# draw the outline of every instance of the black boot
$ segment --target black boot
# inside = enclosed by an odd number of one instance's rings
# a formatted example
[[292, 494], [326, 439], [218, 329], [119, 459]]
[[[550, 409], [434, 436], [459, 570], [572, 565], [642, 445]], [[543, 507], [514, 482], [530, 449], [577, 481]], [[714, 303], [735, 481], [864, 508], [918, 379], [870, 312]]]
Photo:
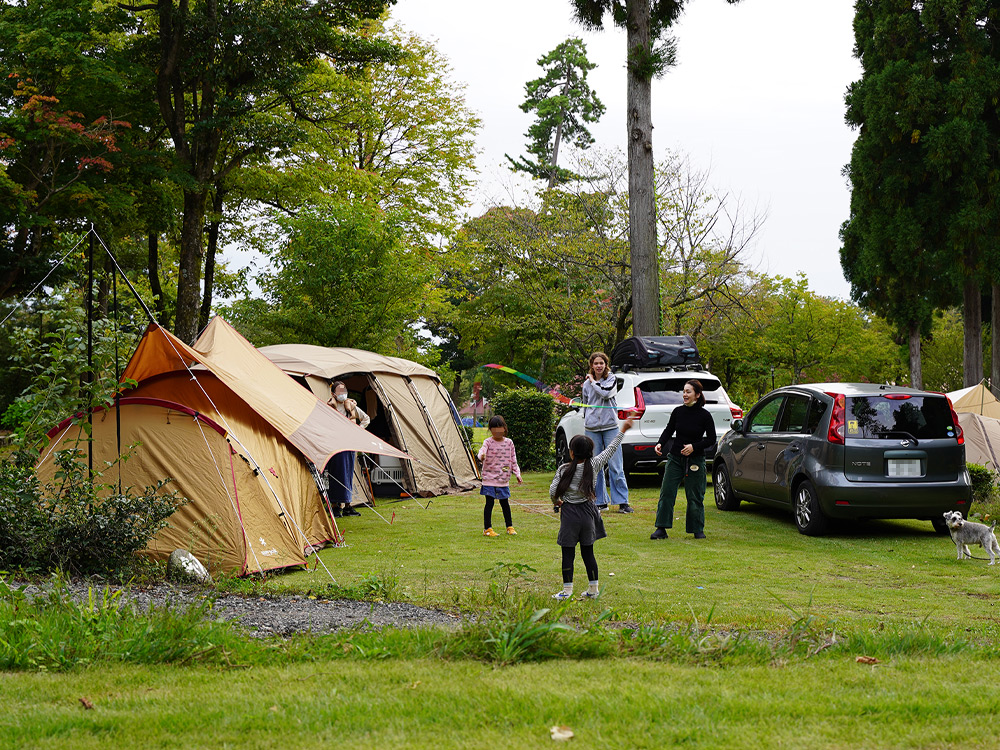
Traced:
[[345, 504], [342, 514], [344, 517], [351, 516], [359, 516], [362, 515], [349, 504]]
[[655, 531], [651, 534], [650, 539], [653, 540], [661, 540], [669, 538], [665, 529], [661, 527], [657, 527]]

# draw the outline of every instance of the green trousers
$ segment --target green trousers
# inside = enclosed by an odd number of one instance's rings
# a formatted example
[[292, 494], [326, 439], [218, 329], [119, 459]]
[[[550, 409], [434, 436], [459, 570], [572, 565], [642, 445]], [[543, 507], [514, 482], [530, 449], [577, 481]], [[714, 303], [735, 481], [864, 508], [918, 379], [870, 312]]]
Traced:
[[706, 486], [705, 455], [694, 457], [679, 457], [669, 454], [667, 460], [660, 492], [655, 523], [655, 527], [668, 529], [673, 527], [673, 515], [677, 492], [680, 484], [683, 479], [687, 504], [685, 520], [686, 533], [703, 533], [705, 520], [704, 501]]

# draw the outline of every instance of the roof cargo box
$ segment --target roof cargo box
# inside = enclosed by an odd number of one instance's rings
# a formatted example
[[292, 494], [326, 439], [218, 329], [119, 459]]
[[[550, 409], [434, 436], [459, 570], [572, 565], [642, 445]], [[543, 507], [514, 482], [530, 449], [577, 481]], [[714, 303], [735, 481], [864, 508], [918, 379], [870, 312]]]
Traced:
[[631, 369], [689, 365], [698, 363], [700, 359], [698, 350], [692, 337], [685, 335], [678, 336], [634, 337], [626, 339], [616, 346], [611, 356], [611, 365], [618, 368]]

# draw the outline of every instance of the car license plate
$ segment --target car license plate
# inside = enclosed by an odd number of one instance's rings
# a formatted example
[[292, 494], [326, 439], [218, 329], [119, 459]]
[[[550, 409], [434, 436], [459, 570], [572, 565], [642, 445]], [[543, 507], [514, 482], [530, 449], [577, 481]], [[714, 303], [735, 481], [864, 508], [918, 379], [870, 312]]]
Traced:
[[891, 458], [887, 460], [887, 473], [890, 478], [911, 478], [923, 476], [921, 469], [921, 461], [919, 458], [907, 459], [895, 459]]

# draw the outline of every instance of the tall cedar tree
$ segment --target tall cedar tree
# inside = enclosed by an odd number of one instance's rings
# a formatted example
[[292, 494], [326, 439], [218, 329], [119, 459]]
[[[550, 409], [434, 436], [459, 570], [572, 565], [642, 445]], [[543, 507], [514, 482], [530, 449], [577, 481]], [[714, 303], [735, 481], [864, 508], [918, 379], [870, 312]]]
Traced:
[[[283, 106], [297, 112], [298, 92], [321, 55], [348, 69], [373, 60], [395, 58], [396, 48], [364, 35], [363, 21], [376, 18], [395, 0], [280, 0], [247, 0], [225, 4], [214, 0], [159, 0], [154, 3], [124, 6], [143, 18], [142, 28], [153, 29], [150, 36], [136, 40], [167, 133], [172, 141], [183, 197], [175, 329], [181, 340], [192, 341], [198, 332], [205, 223], [208, 197], [213, 189], [250, 157], [276, 147], [271, 134], [253, 131], [253, 115]], [[224, 143], [241, 145], [222, 152]]]
[[536, 62], [546, 74], [525, 84], [527, 97], [521, 107], [524, 112], [536, 112], [536, 120], [526, 134], [529, 140], [528, 152], [534, 159], [514, 159], [508, 155], [514, 169], [547, 181], [548, 189], [575, 177], [573, 172], [558, 167], [559, 150], [563, 139], [570, 140], [579, 148], [585, 149], [595, 142], [585, 123], [597, 122], [605, 111], [605, 107], [587, 83], [588, 72], [597, 66], [587, 58], [585, 43], [579, 38], [569, 38]]
[[856, 55], [863, 65], [863, 78], [851, 85], [846, 96], [848, 124], [860, 130], [849, 165], [844, 169], [852, 184], [851, 213], [842, 228], [841, 263], [855, 302], [887, 319], [909, 342], [910, 385], [922, 388], [920, 336], [929, 331], [933, 309], [956, 302], [954, 285], [943, 283], [949, 264], [941, 265], [946, 255], [928, 247], [925, 227], [930, 211], [928, 192], [919, 188], [931, 184], [919, 131], [933, 120], [937, 99], [932, 42], [910, 0], [887, 2], [858, 2], [855, 19]]
[[[678, 18], [684, 7], [684, 0], [572, 0], [577, 19], [587, 28], [603, 29], [605, 15], [609, 14], [614, 24], [627, 31], [627, 139], [628, 143], [630, 219], [629, 240], [631, 258], [633, 299], [633, 334], [638, 335], [657, 335], [660, 331], [660, 309], [659, 298], [651, 110], [651, 85], [653, 78], [661, 75], [675, 62], [675, 41], [669, 37], [656, 46], [656, 41]], [[726, 0], [732, 5], [740, 0]]]
[[[996, 3], [974, 0], [957, 6], [948, 0], [860, 0], [856, 12], [857, 56], [862, 60], [864, 76], [848, 93], [848, 121], [861, 129], [848, 172], [853, 184], [851, 215], [843, 230], [842, 262], [856, 299], [908, 329], [913, 352], [916, 325], [925, 325], [931, 309], [951, 304], [961, 289], [965, 334], [963, 365], [965, 385], [973, 385], [982, 378], [981, 289], [996, 281], [997, 251], [994, 239], [1000, 231], [1000, 183], [996, 178], [1000, 156], [1000, 128], [995, 93], [1000, 85], [1000, 57]], [[917, 384], [921, 373], [910, 364]]]

